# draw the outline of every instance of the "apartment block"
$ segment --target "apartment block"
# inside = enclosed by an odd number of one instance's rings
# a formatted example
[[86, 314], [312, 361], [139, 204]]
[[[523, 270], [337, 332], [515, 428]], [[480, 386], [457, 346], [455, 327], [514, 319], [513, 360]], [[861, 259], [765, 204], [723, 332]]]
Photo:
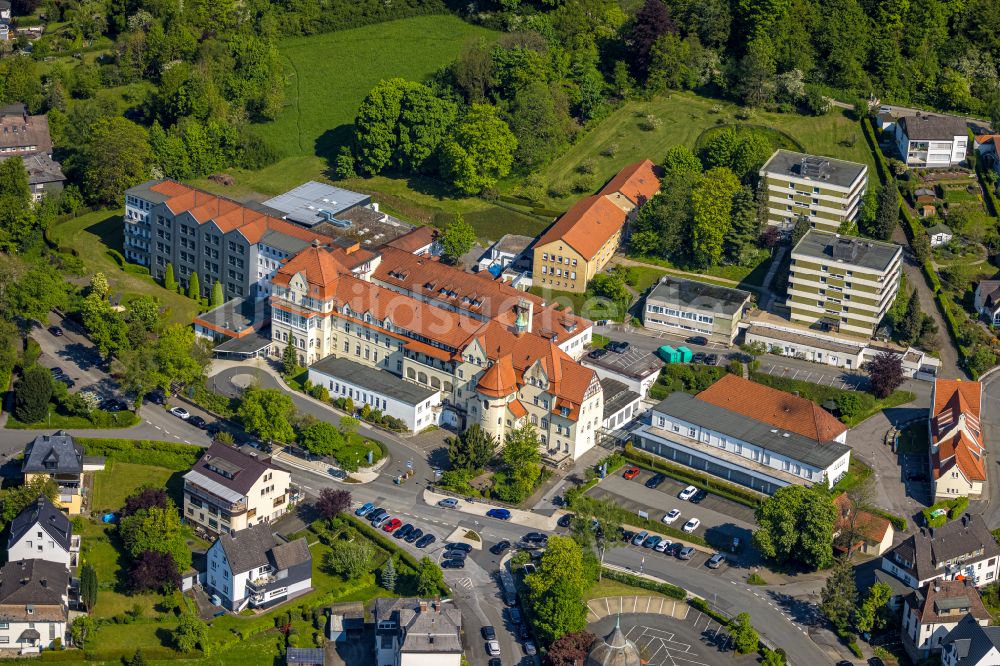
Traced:
[[808, 218], [813, 228], [836, 232], [844, 222], [853, 222], [857, 219], [862, 199], [867, 189], [868, 167], [863, 164], [783, 150], [777, 150], [759, 171], [761, 182], [766, 183], [768, 208], [767, 223], [784, 231], [791, 231], [798, 217], [804, 215]]
[[899, 287], [901, 272], [902, 249], [899, 245], [815, 230], [807, 232], [792, 251], [789, 275], [788, 298], [792, 321], [822, 330], [847, 333], [862, 336], [871, 336], [891, 305]]
[[965, 159], [969, 141], [967, 122], [959, 117], [917, 113], [915, 116], [910, 116], [899, 119], [893, 129], [896, 146], [903, 161], [910, 167], [950, 167], [958, 164]]
[[646, 297], [642, 313], [643, 326], [648, 329], [661, 330], [681, 336], [702, 335], [711, 341], [731, 345], [736, 336], [744, 313], [750, 306], [751, 294], [741, 290], [718, 286], [694, 280], [665, 275]]

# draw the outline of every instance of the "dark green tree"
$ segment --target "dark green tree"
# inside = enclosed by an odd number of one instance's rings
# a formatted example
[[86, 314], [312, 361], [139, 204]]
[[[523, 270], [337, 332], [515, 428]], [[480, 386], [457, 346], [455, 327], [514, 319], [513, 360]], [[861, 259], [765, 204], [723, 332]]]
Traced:
[[730, 263], [738, 263], [745, 248], [754, 248], [760, 236], [761, 226], [758, 216], [758, 205], [749, 186], [744, 185], [732, 196], [732, 230], [724, 240], [725, 256]]
[[164, 272], [163, 285], [165, 289], [171, 292], [176, 292], [177, 288], [173, 264], [168, 262]]
[[668, 149], [664, 158], [662, 165], [666, 176], [680, 173], [699, 174], [703, 171], [701, 162], [695, 154], [686, 146], [682, 144], [678, 144]]
[[49, 404], [53, 391], [51, 374], [47, 368], [38, 365], [28, 368], [14, 386], [14, 416], [23, 423], [36, 423], [44, 421], [48, 415]]
[[831, 574], [828, 578], [821, 592], [821, 611], [840, 634], [844, 632], [849, 628], [857, 603], [857, 592], [852, 565], [848, 557], [842, 557], [835, 561]]
[[906, 344], [912, 344], [917, 338], [921, 331], [924, 316], [920, 306], [919, 296], [915, 288], [908, 299], [906, 310], [904, 315], [897, 325], [897, 336], [900, 342]]
[[214, 308], [223, 305], [224, 301], [224, 295], [221, 281], [216, 280], [213, 285], [211, 295], [210, 306]]
[[807, 215], [801, 214], [795, 217], [795, 223], [792, 230], [790, 238], [791, 247], [795, 247], [798, 243], [812, 227], [811, 223]]
[[877, 200], [877, 209], [874, 228], [868, 231], [861, 229], [876, 239], [886, 241], [890, 240], [899, 220], [899, 202], [898, 189], [895, 180], [890, 180], [886, 185], [880, 188]]
[[87, 561], [81, 569], [80, 576], [80, 597], [88, 612], [92, 612], [96, 603], [98, 592], [98, 579], [96, 571], [92, 564]]
[[635, 76], [641, 83], [646, 80], [651, 62], [652, 52], [654, 45], [661, 36], [670, 33], [675, 33], [677, 28], [672, 19], [666, 3], [661, 0], [646, 0], [642, 7], [636, 12], [629, 37], [630, 48], [629, 59]]
[[457, 189], [465, 194], [476, 194], [486, 189], [494, 187], [499, 180], [509, 174], [517, 146], [517, 140], [507, 124], [500, 116], [495, 107], [485, 104], [473, 104], [463, 118], [458, 122], [450, 136], [442, 142], [441, 155], [442, 176]]
[[746, 53], [740, 61], [738, 69], [738, 78], [736, 82], [736, 87], [742, 101], [747, 105], [753, 107], [762, 106], [773, 101], [776, 91], [776, 84], [775, 80], [776, 70], [775, 50], [771, 38], [766, 34], [758, 34], [749, 44]]
[[396, 569], [394, 561], [394, 557], [390, 556], [384, 564], [380, 574], [380, 585], [389, 592], [394, 592], [396, 588]]
[[189, 282], [187, 293], [189, 298], [196, 300], [200, 299], [201, 295], [200, 288], [200, 281], [197, 272], [192, 272]]
[[417, 583], [417, 595], [423, 597], [431, 597], [440, 595], [447, 589], [443, 577], [441, 568], [430, 558], [425, 556], [418, 562]]
[[298, 357], [296, 349], [296, 340], [294, 336], [290, 335], [287, 343], [282, 353], [282, 367], [283, 371], [286, 376], [294, 375], [299, 370]]
[[730, 626], [736, 649], [739, 654], [749, 654], [757, 651], [759, 647], [759, 635], [750, 622], [750, 615], [746, 612], [741, 612], [731, 621]]
[[519, 170], [525, 173], [530, 172], [549, 161], [551, 157], [559, 151], [565, 143], [566, 137], [563, 127], [565, 120], [559, 116], [551, 90], [543, 81], [534, 81], [517, 91], [512, 102], [509, 118], [510, 128], [517, 140], [517, 149], [515, 153], [515, 162]]
[[762, 503], [755, 514], [759, 528], [754, 534], [754, 540], [762, 555], [778, 562], [796, 561], [810, 570], [819, 569], [829, 565], [833, 559], [832, 544], [836, 510], [829, 492], [819, 485], [808, 488], [798, 485], [781, 488]]
[[451, 469], [475, 470], [483, 469], [493, 456], [496, 448], [496, 442], [491, 435], [481, 428], [480, 424], [473, 424], [463, 435], [447, 438], [449, 462]]
[[441, 234], [439, 240], [443, 249], [446, 259], [452, 262], [456, 261], [475, 246], [476, 236], [474, 228], [458, 213], [455, 218]]
[[146, 129], [121, 116], [103, 117], [91, 126], [88, 143], [84, 146], [82, 156], [84, 189], [90, 198], [101, 203], [120, 205], [126, 189], [148, 179], [153, 157]]

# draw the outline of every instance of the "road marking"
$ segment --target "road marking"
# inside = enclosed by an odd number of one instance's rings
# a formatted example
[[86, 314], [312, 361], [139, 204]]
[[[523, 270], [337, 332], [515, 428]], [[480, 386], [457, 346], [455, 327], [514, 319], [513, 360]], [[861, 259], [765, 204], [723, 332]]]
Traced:
[[192, 442], [188, 440], [183, 440], [184, 442], [188, 444], [192, 444]]
[[158, 430], [164, 430], [158, 425], [157, 425], [152, 426]]

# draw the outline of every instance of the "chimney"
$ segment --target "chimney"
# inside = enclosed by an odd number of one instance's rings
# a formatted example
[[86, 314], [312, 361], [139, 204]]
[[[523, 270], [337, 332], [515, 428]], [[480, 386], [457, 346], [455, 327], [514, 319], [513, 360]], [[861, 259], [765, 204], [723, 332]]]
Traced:
[[43, 578], [40, 581], [41, 587], [46, 588], [47, 588], [47, 579]]
[[419, 608], [422, 613], [427, 612], [428, 608], [428, 603], [427, 601], [423, 599], [419, 601]]

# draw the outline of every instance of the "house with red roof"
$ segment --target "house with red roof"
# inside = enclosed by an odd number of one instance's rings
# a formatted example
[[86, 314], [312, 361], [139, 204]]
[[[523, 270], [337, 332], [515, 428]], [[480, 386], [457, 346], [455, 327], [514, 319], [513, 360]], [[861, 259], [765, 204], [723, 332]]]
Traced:
[[986, 480], [986, 453], [981, 422], [982, 384], [972, 381], [937, 379], [934, 385], [928, 424], [930, 441], [930, 466], [934, 498], [951, 498], [966, 496], [974, 499], [982, 496]]

